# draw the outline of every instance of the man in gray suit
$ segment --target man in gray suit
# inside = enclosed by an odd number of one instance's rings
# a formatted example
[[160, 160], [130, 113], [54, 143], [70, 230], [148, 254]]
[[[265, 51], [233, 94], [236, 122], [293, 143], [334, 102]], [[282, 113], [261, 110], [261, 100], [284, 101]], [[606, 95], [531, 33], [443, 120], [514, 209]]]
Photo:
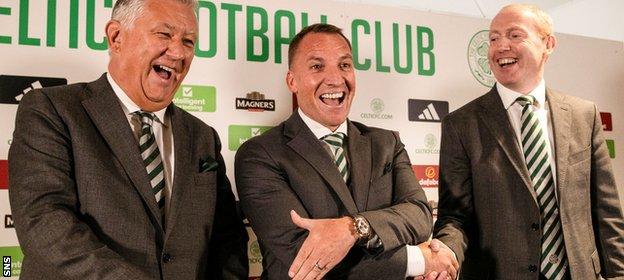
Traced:
[[557, 92], [545, 86], [543, 76], [544, 66], [556, 43], [550, 17], [534, 5], [510, 5], [503, 8], [491, 22], [490, 33], [489, 64], [498, 83], [489, 92], [450, 114], [443, 120], [440, 164], [439, 215], [433, 234], [454, 251], [460, 263], [460, 279], [569, 279], [580, 280], [597, 279], [601, 276], [607, 279], [624, 279], [624, 222], [619, 198], [597, 108], [593, 103]]
[[10, 199], [17, 235], [25, 255], [21, 275], [25, 279], [242, 279], [247, 278], [246, 231], [238, 214], [220, 151], [219, 137], [211, 127], [171, 103], [174, 94], [187, 73], [194, 55], [194, 45], [197, 37], [196, 0], [118, 0], [106, 28], [110, 57], [107, 74], [93, 82], [36, 90], [27, 94], [22, 100], [18, 110], [13, 141], [9, 153], [10, 175]]
[[315, 24], [304, 29], [293, 38], [289, 48], [289, 70], [286, 77], [287, 86], [296, 96], [299, 108], [289, 119], [262, 135], [249, 140], [237, 151], [235, 165], [236, 181], [242, 208], [258, 238], [263, 256], [263, 279], [403, 279], [407, 276], [417, 276], [433, 270], [432, 278], [445, 279], [449, 274], [454, 275], [457, 264], [452, 263], [452, 253], [446, 246], [433, 253], [426, 242], [417, 247], [413, 245], [427, 241], [431, 232], [432, 215], [424, 193], [414, 177], [408, 156], [396, 133], [346, 120], [355, 94], [355, 80], [350, 43], [336, 26], [324, 24]]

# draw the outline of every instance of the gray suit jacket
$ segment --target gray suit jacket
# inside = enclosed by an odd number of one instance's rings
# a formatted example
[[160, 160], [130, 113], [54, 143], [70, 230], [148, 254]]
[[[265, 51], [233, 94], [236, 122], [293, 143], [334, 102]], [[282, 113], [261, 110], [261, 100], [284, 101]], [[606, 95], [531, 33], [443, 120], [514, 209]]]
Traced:
[[412, 171], [409, 159], [403, 145], [394, 133], [348, 121], [348, 144], [350, 175], [350, 187], [345, 184], [331, 156], [301, 119], [296, 111], [289, 119], [262, 135], [246, 141], [236, 154], [235, 167], [236, 181], [242, 208], [259, 240], [263, 256], [263, 279], [288, 279], [287, 273], [290, 266], [307, 235], [307, 231], [299, 228], [292, 223], [289, 212], [292, 208], [305, 218], [335, 218], [358, 213], [366, 217], [384, 244], [383, 251], [371, 254], [359, 247], [352, 249], [342, 262], [326, 275], [326, 279], [404, 279], [406, 270], [406, 244], [416, 244], [427, 240], [431, 232], [431, 213], [423, 191], [417, 182]]
[[[491, 91], [450, 114], [443, 120], [440, 165], [439, 216], [435, 226], [434, 235], [452, 248], [461, 263], [461, 279], [538, 279], [541, 243], [540, 212], [521, 150], [495, 86]], [[599, 274], [608, 279], [624, 279], [624, 224], [620, 203], [602, 130], [599, 114], [594, 104], [575, 97], [564, 95], [547, 89], [546, 98], [549, 104], [553, 128], [556, 163], [556, 189], [565, 243], [572, 279], [577, 280], [597, 279]]]
[[175, 173], [170, 211], [164, 232], [159, 212], [136, 141], [116, 95], [104, 76], [93, 82], [36, 90], [25, 95], [18, 109], [14, 137], [9, 153], [10, 177], [10, 199], [17, 235], [25, 255], [21, 275], [22, 279], [240, 279], [247, 277], [246, 232], [238, 215], [220, 151], [220, 141], [214, 129], [172, 104], [167, 109], [171, 117], [175, 154]]

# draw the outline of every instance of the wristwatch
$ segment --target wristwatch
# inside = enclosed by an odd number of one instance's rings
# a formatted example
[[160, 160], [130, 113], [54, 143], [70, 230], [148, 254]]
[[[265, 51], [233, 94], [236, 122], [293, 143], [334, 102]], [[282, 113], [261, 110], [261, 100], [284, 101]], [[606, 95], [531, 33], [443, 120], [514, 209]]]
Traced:
[[356, 244], [360, 245], [365, 244], [366, 244], [371, 237], [372, 235], [372, 230], [369, 223], [366, 219], [366, 218], [361, 215], [356, 214], [352, 216], [353, 220], [353, 228], [357, 238]]

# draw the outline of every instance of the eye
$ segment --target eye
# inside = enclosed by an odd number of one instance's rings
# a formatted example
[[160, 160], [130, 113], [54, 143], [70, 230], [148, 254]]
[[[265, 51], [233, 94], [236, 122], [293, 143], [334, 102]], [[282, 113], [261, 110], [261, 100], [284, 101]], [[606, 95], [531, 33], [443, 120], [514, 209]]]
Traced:
[[157, 36], [161, 37], [162, 38], [171, 38], [171, 34], [168, 32], [156, 32]]
[[344, 62], [340, 64], [340, 68], [344, 70], [348, 70], [351, 69], [352, 65], [351, 63]]
[[183, 39], [183, 42], [185, 46], [191, 47], [191, 48], [195, 46], [195, 41], [191, 39]]
[[310, 69], [315, 70], [319, 70], [323, 68], [323, 65], [319, 64], [315, 64], [311, 65]]

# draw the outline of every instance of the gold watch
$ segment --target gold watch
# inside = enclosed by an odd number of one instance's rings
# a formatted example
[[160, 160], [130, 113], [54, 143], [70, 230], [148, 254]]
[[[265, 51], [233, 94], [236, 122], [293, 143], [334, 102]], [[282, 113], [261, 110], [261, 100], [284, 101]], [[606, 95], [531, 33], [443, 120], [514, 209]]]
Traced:
[[356, 244], [360, 245], [364, 244], [369, 241], [372, 235], [372, 230], [369, 223], [366, 219], [366, 218], [361, 215], [356, 214], [352, 216], [353, 220], [353, 228], [357, 238]]

